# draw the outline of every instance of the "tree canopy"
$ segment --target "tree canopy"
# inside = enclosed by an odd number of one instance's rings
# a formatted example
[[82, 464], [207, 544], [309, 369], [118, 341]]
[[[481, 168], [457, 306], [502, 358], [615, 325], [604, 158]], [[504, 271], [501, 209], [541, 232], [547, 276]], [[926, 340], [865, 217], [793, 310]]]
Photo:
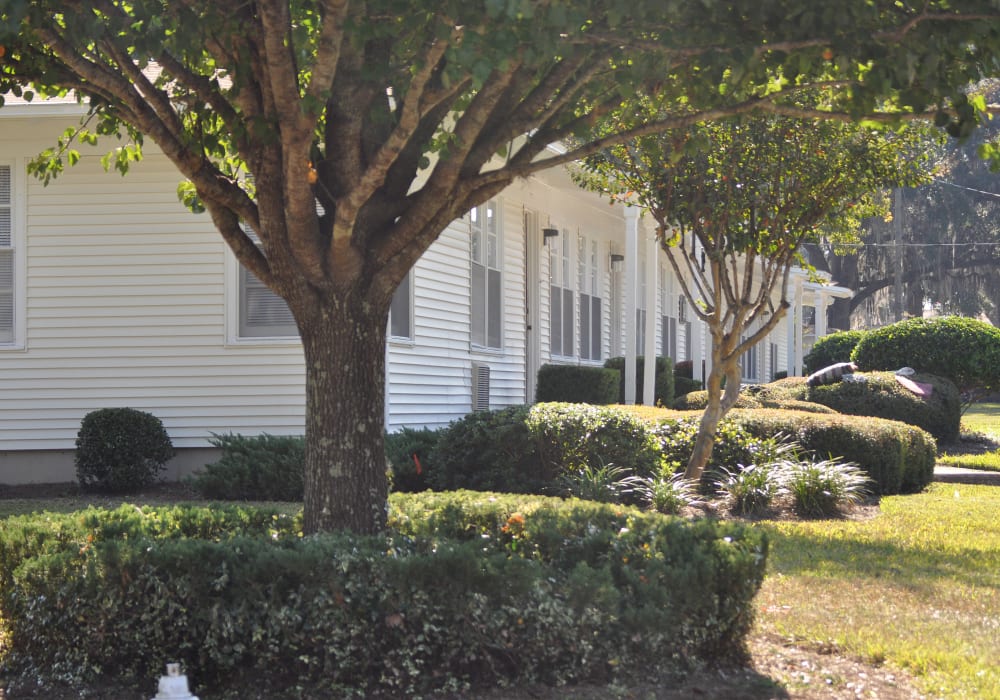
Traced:
[[881, 189], [893, 185], [913, 185], [930, 177], [924, 130], [911, 128], [896, 133], [857, 124], [758, 115], [732, 118], [639, 138], [586, 159], [582, 183], [635, 203], [651, 214], [675, 276], [696, 317], [705, 323], [711, 338], [711, 363], [706, 385], [709, 400], [686, 477], [696, 480], [708, 459], [717, 422], [735, 403], [741, 382], [741, 359], [774, 329], [789, 307], [789, 283], [792, 266], [801, 262], [800, 249], [804, 242], [819, 240], [821, 234], [841, 240], [856, 240], [861, 215], [879, 210]]
[[[1000, 12], [992, 0], [846, 1], [818, 6], [810, 0], [538, 0], [443, 0], [431, 4], [400, 0], [92, 0], [7, 0], [0, 8], [0, 95], [42, 96], [72, 92], [89, 106], [89, 117], [34, 164], [37, 174], [50, 177], [76, 158], [76, 144], [101, 136], [124, 139], [107, 162], [125, 172], [146, 139], [154, 141], [188, 181], [180, 191], [192, 208], [205, 208], [239, 262], [289, 303], [302, 337], [307, 376], [305, 529], [344, 527], [370, 532], [382, 527], [387, 486], [382, 451], [385, 323], [393, 290], [447, 224], [520, 177], [582, 157], [635, 136], [754, 110], [801, 114], [793, 98], [807, 86], [820, 84], [834, 90], [826, 118], [895, 120], [904, 115], [934, 116], [955, 134], [971, 131], [985, 103], [967, 98], [963, 86], [998, 71]], [[636, 96], [671, 107], [622, 130], [595, 136], [593, 129], [610, 113], [629, 112]], [[556, 140], [575, 145], [558, 153], [545, 150]]]

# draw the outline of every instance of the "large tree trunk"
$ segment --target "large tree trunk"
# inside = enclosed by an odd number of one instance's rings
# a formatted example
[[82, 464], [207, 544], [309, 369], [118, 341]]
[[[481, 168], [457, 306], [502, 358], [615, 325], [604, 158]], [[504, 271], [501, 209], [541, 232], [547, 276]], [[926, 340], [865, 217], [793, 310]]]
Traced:
[[351, 298], [323, 301], [318, 313], [308, 314], [308, 321], [299, 321], [306, 365], [306, 443], [304, 529], [306, 533], [344, 529], [359, 533], [375, 533], [385, 528], [388, 491], [387, 467], [384, 451], [384, 421], [385, 339], [388, 310], [378, 308], [368, 300]]

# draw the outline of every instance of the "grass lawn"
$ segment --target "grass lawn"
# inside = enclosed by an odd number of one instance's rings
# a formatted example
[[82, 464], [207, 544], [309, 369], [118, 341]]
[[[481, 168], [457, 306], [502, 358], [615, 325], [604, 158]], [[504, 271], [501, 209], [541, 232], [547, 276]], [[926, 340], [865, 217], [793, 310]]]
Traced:
[[772, 537], [769, 571], [758, 599], [757, 634], [908, 670], [922, 691], [939, 698], [1000, 698], [1000, 521], [1000, 487], [934, 483], [924, 494], [883, 498], [879, 515], [869, 520], [763, 522]]
[[983, 433], [1000, 442], [1000, 403], [979, 403], [971, 406], [962, 417], [963, 430]]

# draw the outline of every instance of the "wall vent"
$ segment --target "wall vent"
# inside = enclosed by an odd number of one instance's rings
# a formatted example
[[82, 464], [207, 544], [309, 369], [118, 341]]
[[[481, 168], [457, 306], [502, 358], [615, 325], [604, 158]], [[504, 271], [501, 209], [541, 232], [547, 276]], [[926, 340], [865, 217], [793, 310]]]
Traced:
[[472, 411], [479, 411], [489, 410], [490, 406], [490, 366], [478, 363], [472, 363]]

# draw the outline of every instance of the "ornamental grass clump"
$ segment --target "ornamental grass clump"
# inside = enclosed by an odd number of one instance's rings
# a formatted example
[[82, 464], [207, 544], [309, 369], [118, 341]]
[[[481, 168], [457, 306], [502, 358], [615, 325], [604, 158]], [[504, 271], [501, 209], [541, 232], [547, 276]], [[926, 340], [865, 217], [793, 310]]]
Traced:
[[837, 514], [842, 507], [856, 504], [866, 496], [870, 479], [856, 464], [829, 459], [820, 461], [786, 461], [777, 466], [783, 488], [792, 498], [795, 510], [802, 515], [811, 516], [828, 516]]
[[683, 509], [702, 505], [697, 482], [685, 479], [683, 473], [670, 473], [666, 471], [658, 476], [643, 479], [636, 485], [634, 492], [641, 502], [651, 510], [668, 515], [675, 515], [680, 513]]
[[769, 508], [774, 500], [783, 490], [780, 475], [772, 464], [764, 463], [759, 465], [740, 466], [735, 470], [721, 469], [723, 477], [714, 483], [717, 491], [723, 494], [727, 505], [732, 512], [742, 515], [758, 514]]

